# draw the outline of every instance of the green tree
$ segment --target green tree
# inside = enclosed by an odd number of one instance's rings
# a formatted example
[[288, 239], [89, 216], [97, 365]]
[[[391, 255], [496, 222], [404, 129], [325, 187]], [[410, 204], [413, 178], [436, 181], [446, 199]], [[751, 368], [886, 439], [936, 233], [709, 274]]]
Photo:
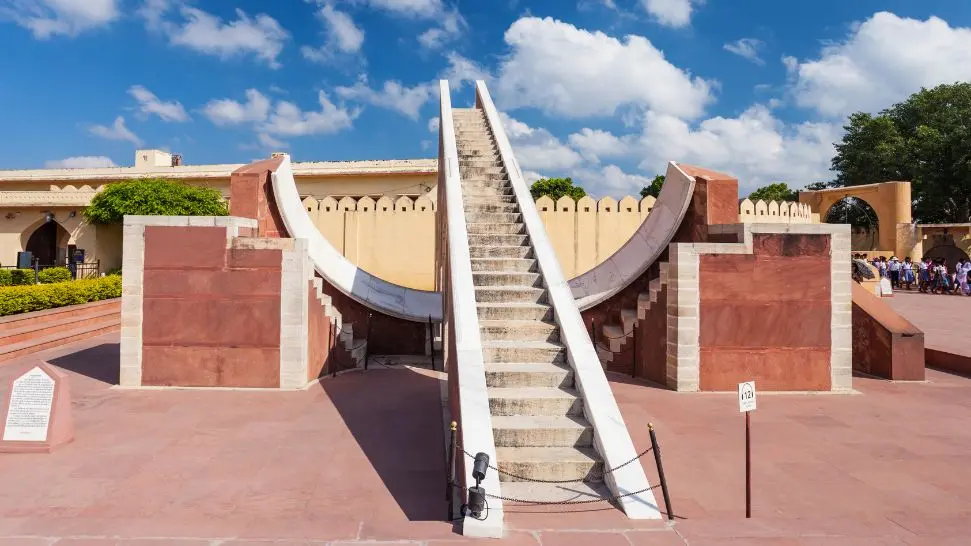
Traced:
[[96, 195], [84, 212], [85, 217], [89, 222], [97, 224], [108, 224], [122, 222], [125, 215], [198, 216], [225, 216], [229, 214], [227, 205], [217, 190], [160, 179], [138, 179], [109, 184], [105, 189]]
[[587, 192], [580, 186], [575, 184], [571, 178], [548, 178], [540, 179], [534, 182], [530, 189], [531, 194], [534, 200], [538, 199], [542, 196], [547, 196], [556, 201], [564, 196], [569, 196], [575, 201], [585, 196]]
[[971, 221], [971, 111], [971, 83], [957, 83], [924, 89], [875, 116], [862, 113], [853, 114], [845, 127], [846, 133], [841, 142], [836, 144], [837, 152], [831, 163], [837, 176], [834, 185], [847, 186], [896, 180], [911, 181], [914, 219], [926, 223], [963, 223]]
[[665, 175], [656, 175], [651, 184], [642, 188], [640, 194], [642, 198], [647, 197], [648, 195], [652, 196], [656, 198], [658, 197], [662, 187], [665, 180]]
[[789, 188], [786, 182], [780, 182], [771, 184], [758, 188], [749, 195], [748, 199], [754, 202], [761, 200], [768, 202], [771, 201], [798, 201], [798, 192]]

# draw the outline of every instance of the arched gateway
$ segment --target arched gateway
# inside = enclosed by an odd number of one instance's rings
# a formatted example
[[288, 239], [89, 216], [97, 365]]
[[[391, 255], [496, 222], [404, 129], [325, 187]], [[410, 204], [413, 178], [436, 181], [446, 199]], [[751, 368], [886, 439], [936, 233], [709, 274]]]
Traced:
[[814, 213], [820, 214], [820, 218], [826, 218], [831, 208], [838, 202], [847, 197], [860, 199], [868, 203], [876, 213], [879, 233], [877, 240], [880, 251], [901, 256], [909, 256], [913, 245], [909, 243], [909, 237], [900, 237], [898, 231], [903, 227], [908, 234], [912, 231], [911, 196], [911, 182], [889, 182], [813, 191], [799, 191], [799, 202], [808, 204]]

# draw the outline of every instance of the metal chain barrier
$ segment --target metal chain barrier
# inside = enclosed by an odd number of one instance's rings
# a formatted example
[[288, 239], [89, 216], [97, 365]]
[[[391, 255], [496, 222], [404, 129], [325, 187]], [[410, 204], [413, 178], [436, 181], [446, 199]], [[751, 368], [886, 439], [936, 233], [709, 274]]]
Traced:
[[[517, 475], [500, 469], [490, 463], [488, 467], [498, 473], [515, 479], [519, 481], [549, 484], [569, 484], [582, 483], [586, 481], [585, 478], [565, 480], [552, 480], [532, 479]], [[604, 470], [603, 475], [605, 476], [627, 466], [632, 463], [638, 460], [648, 453], [653, 452], [653, 446], [643, 451], [633, 458], [613, 468]], [[474, 456], [465, 450], [463, 446], [458, 446], [467, 457], [474, 460]]]
[[603, 502], [612, 502], [623, 498], [640, 494], [651, 490], [661, 485], [655, 485], [636, 491], [619, 495], [602, 497], [594, 499], [577, 500], [573, 499], [558, 501], [540, 501], [521, 499], [512, 497], [508, 497], [486, 493], [486, 497], [502, 500], [508, 502], [532, 505], [576, 505], [591, 504]]

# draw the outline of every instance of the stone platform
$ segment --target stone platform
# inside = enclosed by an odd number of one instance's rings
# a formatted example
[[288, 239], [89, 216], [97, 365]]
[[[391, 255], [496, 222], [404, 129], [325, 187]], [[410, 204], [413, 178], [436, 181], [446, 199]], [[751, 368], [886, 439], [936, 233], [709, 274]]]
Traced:
[[[363, 543], [442, 546], [465, 541], [444, 521], [443, 442], [439, 380], [432, 372], [376, 368], [368, 373], [350, 372], [301, 392], [117, 389], [118, 336], [109, 335], [22, 359], [44, 359], [70, 372], [77, 440], [53, 455], [0, 455], [0, 545], [287, 545]], [[629, 521], [619, 510], [601, 505], [564, 509], [506, 506], [509, 535], [498, 544], [557, 546], [561, 545], [862, 544], [964, 545], [971, 532], [971, 428], [971, 380], [930, 370], [927, 383], [901, 384], [856, 377], [854, 384], [862, 395], [763, 395], [753, 419], [754, 519], [744, 520], [743, 425], [734, 394], [685, 394], [657, 389], [612, 373], [609, 378], [638, 450], [648, 446], [647, 422], [656, 423], [677, 518], [675, 524]], [[646, 459], [643, 466], [655, 484], [653, 461]], [[0, 377], [14, 368], [3, 366]]]

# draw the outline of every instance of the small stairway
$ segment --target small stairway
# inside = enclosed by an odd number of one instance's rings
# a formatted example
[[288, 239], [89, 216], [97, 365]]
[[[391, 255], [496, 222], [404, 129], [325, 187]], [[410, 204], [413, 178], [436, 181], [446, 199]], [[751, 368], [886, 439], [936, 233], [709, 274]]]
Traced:
[[[354, 364], [353, 368], [363, 368], [365, 356], [367, 352], [367, 339], [354, 339], [353, 323], [343, 323], [342, 315], [333, 305], [331, 297], [323, 292], [323, 281], [320, 277], [314, 276], [313, 281], [313, 291], [310, 297], [315, 297], [319, 304], [324, 307], [324, 313], [328, 318], [338, 334], [336, 345], [344, 350], [349, 358], [350, 362]], [[340, 359], [342, 363], [345, 359]]]
[[121, 321], [121, 298], [7, 316], [0, 318], [0, 363], [24, 356], [119, 330]]
[[620, 315], [620, 323], [604, 323], [600, 331], [600, 337], [595, 345], [598, 356], [605, 369], [609, 371], [632, 374], [634, 354], [631, 346], [635, 325], [640, 326], [640, 322], [646, 318], [646, 314], [652, 304], [657, 302], [660, 291], [666, 289], [668, 281], [668, 263], [662, 261], [659, 265], [659, 277], [651, 280], [647, 292], [643, 292], [638, 295], [636, 309], [622, 309]]
[[[471, 263], [494, 436], [503, 496], [533, 500], [557, 500], [604, 495], [602, 459], [593, 447], [593, 428], [584, 416], [583, 401], [574, 386], [574, 380], [545, 289], [515, 196], [483, 112], [477, 109], [453, 109]], [[523, 480], [581, 480], [586, 483], [562, 485], [528, 483]]]

